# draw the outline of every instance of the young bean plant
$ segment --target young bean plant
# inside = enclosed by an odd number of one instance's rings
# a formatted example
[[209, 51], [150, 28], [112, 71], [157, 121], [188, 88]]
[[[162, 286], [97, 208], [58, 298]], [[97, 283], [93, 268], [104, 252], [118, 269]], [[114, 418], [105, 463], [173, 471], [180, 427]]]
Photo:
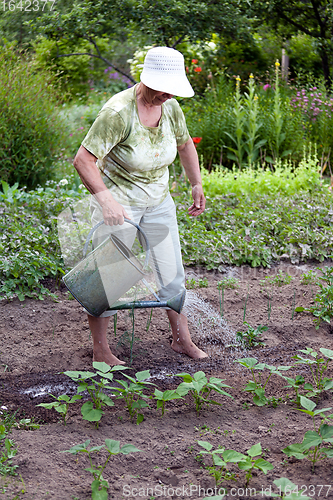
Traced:
[[275, 467], [271, 463], [267, 461], [262, 458], [258, 458], [262, 453], [261, 443], [256, 443], [258, 444], [253, 445], [250, 449], [246, 451], [246, 454], [242, 460], [238, 462], [238, 466], [240, 470], [246, 471], [246, 477], [245, 475], [246, 482], [246, 486], [248, 486], [250, 480], [251, 480], [254, 470], [261, 470], [266, 475], [268, 471], [273, 469]]
[[[66, 371], [65, 374], [78, 384], [77, 393], [79, 394], [87, 391], [91, 399], [91, 400], [84, 403], [81, 408], [81, 413], [84, 419], [95, 423], [97, 430], [103, 414], [104, 414], [103, 407], [108, 406], [114, 406], [114, 403], [109, 396], [103, 391], [115, 389], [108, 384], [113, 380], [114, 372], [127, 369], [128, 368], [120, 365], [113, 366], [112, 368], [104, 362], [93, 362], [93, 366], [97, 372], [83, 371]], [[99, 380], [95, 378], [99, 376]]]
[[269, 497], [285, 499], [292, 500], [311, 500], [311, 497], [304, 495], [302, 490], [298, 492], [298, 486], [288, 479], [283, 477], [273, 481], [274, 485], [278, 487], [279, 493], [277, 494], [271, 492], [271, 487], [267, 488], [269, 491], [267, 492]]
[[[298, 410], [311, 416], [313, 421], [313, 430], [305, 432], [305, 433], [302, 443], [295, 443], [286, 447], [282, 450], [286, 455], [290, 457], [292, 456], [298, 459], [308, 458], [312, 464], [312, 470], [314, 473], [315, 465], [316, 463], [327, 458], [333, 458], [333, 449], [332, 445], [333, 441], [333, 426], [324, 422], [332, 419], [333, 415], [325, 415], [326, 412], [333, 408], [326, 408], [318, 410], [315, 410], [316, 404], [312, 401], [304, 396], [300, 396], [300, 402], [303, 409]], [[320, 419], [319, 424], [315, 421]]]
[[190, 393], [194, 400], [198, 416], [204, 404], [205, 405], [211, 405], [209, 404], [222, 405], [214, 400], [209, 399], [212, 392], [216, 392], [224, 396], [233, 397], [222, 389], [231, 387], [223, 383], [223, 379], [212, 377], [208, 380], [204, 372], [200, 371], [194, 373], [193, 377], [187, 373], [182, 373], [175, 375], [183, 378], [183, 382], [176, 389], [177, 393], [183, 396]]
[[159, 389], [155, 389], [155, 393], [150, 398], [156, 400], [157, 404], [157, 409], [161, 408], [162, 414], [163, 417], [165, 410], [165, 403], [172, 400], [177, 399], [183, 399], [181, 395], [179, 394], [178, 394], [177, 390], [167, 390], [163, 392], [158, 390]]
[[309, 347], [298, 351], [309, 356], [310, 357], [305, 358], [297, 354], [291, 358], [296, 359], [295, 365], [304, 364], [310, 367], [312, 378], [312, 383], [307, 383], [303, 386], [305, 390], [309, 391], [306, 395], [310, 397], [314, 396], [318, 397], [322, 392], [333, 388], [333, 379], [324, 376], [324, 375], [328, 368], [328, 363], [333, 360], [333, 350], [322, 348], [319, 349], [321, 353], [324, 357], [320, 356], [316, 351]]
[[206, 441], [198, 441], [199, 446], [205, 449], [201, 450], [197, 458], [201, 459], [203, 455], [207, 455], [211, 457], [212, 465], [207, 465], [204, 461], [204, 465], [209, 474], [213, 476], [215, 481], [215, 485], [217, 486], [223, 482], [231, 480], [236, 481], [235, 473], [228, 470], [227, 465], [228, 462], [237, 463], [238, 460], [244, 459], [244, 455], [235, 451], [231, 450], [226, 450], [222, 447], [219, 447], [215, 450], [213, 450], [213, 445]]
[[[120, 442], [115, 440], [107, 439], [105, 441], [105, 445], [96, 446], [88, 448], [90, 442], [90, 438], [82, 444], [77, 444], [68, 450], [64, 450], [63, 453], [70, 453], [74, 455], [81, 453], [87, 455], [91, 466], [85, 469], [85, 470], [92, 473], [94, 479], [91, 485], [92, 495], [92, 500], [108, 500], [108, 492], [109, 486], [108, 481], [104, 479], [102, 475], [111, 457], [119, 454], [128, 455], [129, 453], [140, 452], [141, 450], [130, 444], [126, 444], [120, 448]], [[104, 463], [100, 465], [95, 465], [92, 454], [97, 453], [103, 449], [107, 451], [108, 455]]]
[[247, 326], [247, 330], [243, 331], [238, 331], [236, 334], [236, 340], [245, 348], [251, 349], [252, 347], [262, 346], [266, 345], [261, 341], [261, 336], [263, 332], [268, 330], [268, 326], [262, 326], [260, 325], [255, 328], [250, 325], [246, 322], [243, 324]]
[[156, 385], [146, 380], [150, 378], [150, 374], [149, 370], [146, 370], [135, 373], [135, 378], [124, 374], [128, 381], [124, 380], [116, 380], [121, 387], [113, 387], [113, 392], [117, 395], [117, 399], [124, 399], [124, 400], [132, 422], [136, 416], [136, 423], [139, 424], [144, 420], [144, 415], [139, 411], [143, 408], [149, 407], [147, 400], [149, 396], [145, 395], [143, 391], [148, 388], [149, 384], [151, 386]]
[[[265, 395], [265, 390], [268, 383], [272, 375], [284, 376], [281, 373], [288, 370], [292, 367], [288, 366], [280, 366], [276, 367], [265, 363], [260, 363], [254, 358], [243, 358], [234, 361], [251, 370], [253, 379], [248, 381], [248, 383], [244, 390], [253, 394], [253, 402], [258, 406], [263, 406], [271, 402], [274, 402], [272, 398], [267, 398]], [[270, 372], [265, 381], [262, 378], [262, 374], [259, 372], [263, 372], [266, 368]], [[255, 370], [259, 370], [256, 376]]]
[[66, 421], [69, 408], [69, 405], [83, 398], [82, 397], [81, 395], [75, 395], [71, 398], [67, 395], [66, 394], [60, 395], [57, 399], [57, 397], [50, 394], [56, 401], [55, 401], [48, 403], [41, 403], [36, 406], [41, 407], [43, 407], [47, 409], [51, 409], [54, 408], [57, 412], [61, 414], [64, 424], [65, 425], [66, 425]]

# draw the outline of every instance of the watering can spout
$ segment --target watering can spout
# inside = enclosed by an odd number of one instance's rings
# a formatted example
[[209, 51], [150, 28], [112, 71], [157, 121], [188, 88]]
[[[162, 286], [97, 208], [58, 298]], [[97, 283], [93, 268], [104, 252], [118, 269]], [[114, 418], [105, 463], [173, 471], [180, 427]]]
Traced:
[[180, 314], [181, 311], [183, 307], [185, 300], [186, 292], [184, 289], [184, 291], [168, 300], [167, 303], [168, 307], [173, 310]]
[[175, 296], [168, 300], [164, 301], [145, 301], [129, 302], [121, 304], [116, 304], [112, 307], [108, 308], [108, 310], [136, 309], [139, 308], [168, 308], [173, 310], [180, 314], [183, 307], [185, 301], [186, 291], [184, 291]]

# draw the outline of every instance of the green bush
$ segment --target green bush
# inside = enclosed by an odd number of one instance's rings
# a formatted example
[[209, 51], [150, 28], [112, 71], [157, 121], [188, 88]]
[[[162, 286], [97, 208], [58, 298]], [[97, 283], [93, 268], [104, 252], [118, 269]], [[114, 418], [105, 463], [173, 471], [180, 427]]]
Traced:
[[39, 187], [35, 190], [27, 192], [16, 185], [9, 187], [7, 183], [2, 181], [2, 192], [0, 191], [0, 250], [0, 298], [12, 299], [15, 295], [21, 300], [28, 296], [41, 299], [51, 293], [46, 286], [44, 280], [49, 277], [59, 279], [63, 273], [64, 265], [61, 255], [57, 232], [57, 215], [73, 202], [82, 196], [82, 189], [73, 186], [73, 179], [64, 179], [57, 184], [53, 181], [48, 181], [45, 188]]
[[54, 173], [54, 164], [59, 145], [63, 145], [65, 140], [64, 127], [57, 114], [58, 94], [53, 77], [46, 72], [36, 71], [33, 62], [16, 55], [12, 47], [0, 47], [0, 153], [1, 157], [0, 178], [10, 184], [17, 182], [22, 185], [32, 188], [52, 177]]

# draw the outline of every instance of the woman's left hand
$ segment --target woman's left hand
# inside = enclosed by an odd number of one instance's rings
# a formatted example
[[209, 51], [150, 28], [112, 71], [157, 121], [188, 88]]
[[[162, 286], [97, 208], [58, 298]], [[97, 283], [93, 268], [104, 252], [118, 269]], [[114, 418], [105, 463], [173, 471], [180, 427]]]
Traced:
[[188, 210], [189, 215], [193, 216], [197, 216], [204, 212], [205, 208], [206, 200], [203, 191], [202, 185], [201, 184], [197, 184], [192, 186], [192, 197], [194, 201], [194, 202]]

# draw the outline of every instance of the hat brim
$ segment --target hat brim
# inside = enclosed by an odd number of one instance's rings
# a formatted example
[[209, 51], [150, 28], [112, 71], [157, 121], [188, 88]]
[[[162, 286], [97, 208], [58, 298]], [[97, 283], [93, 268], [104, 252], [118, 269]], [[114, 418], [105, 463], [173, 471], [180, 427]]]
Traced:
[[154, 90], [170, 94], [181, 97], [193, 97], [194, 93], [193, 89], [185, 75], [181, 75], [178, 77], [174, 75], [163, 75], [163, 79], [161, 79], [161, 76], [143, 70], [140, 77], [141, 82], [148, 87]]

